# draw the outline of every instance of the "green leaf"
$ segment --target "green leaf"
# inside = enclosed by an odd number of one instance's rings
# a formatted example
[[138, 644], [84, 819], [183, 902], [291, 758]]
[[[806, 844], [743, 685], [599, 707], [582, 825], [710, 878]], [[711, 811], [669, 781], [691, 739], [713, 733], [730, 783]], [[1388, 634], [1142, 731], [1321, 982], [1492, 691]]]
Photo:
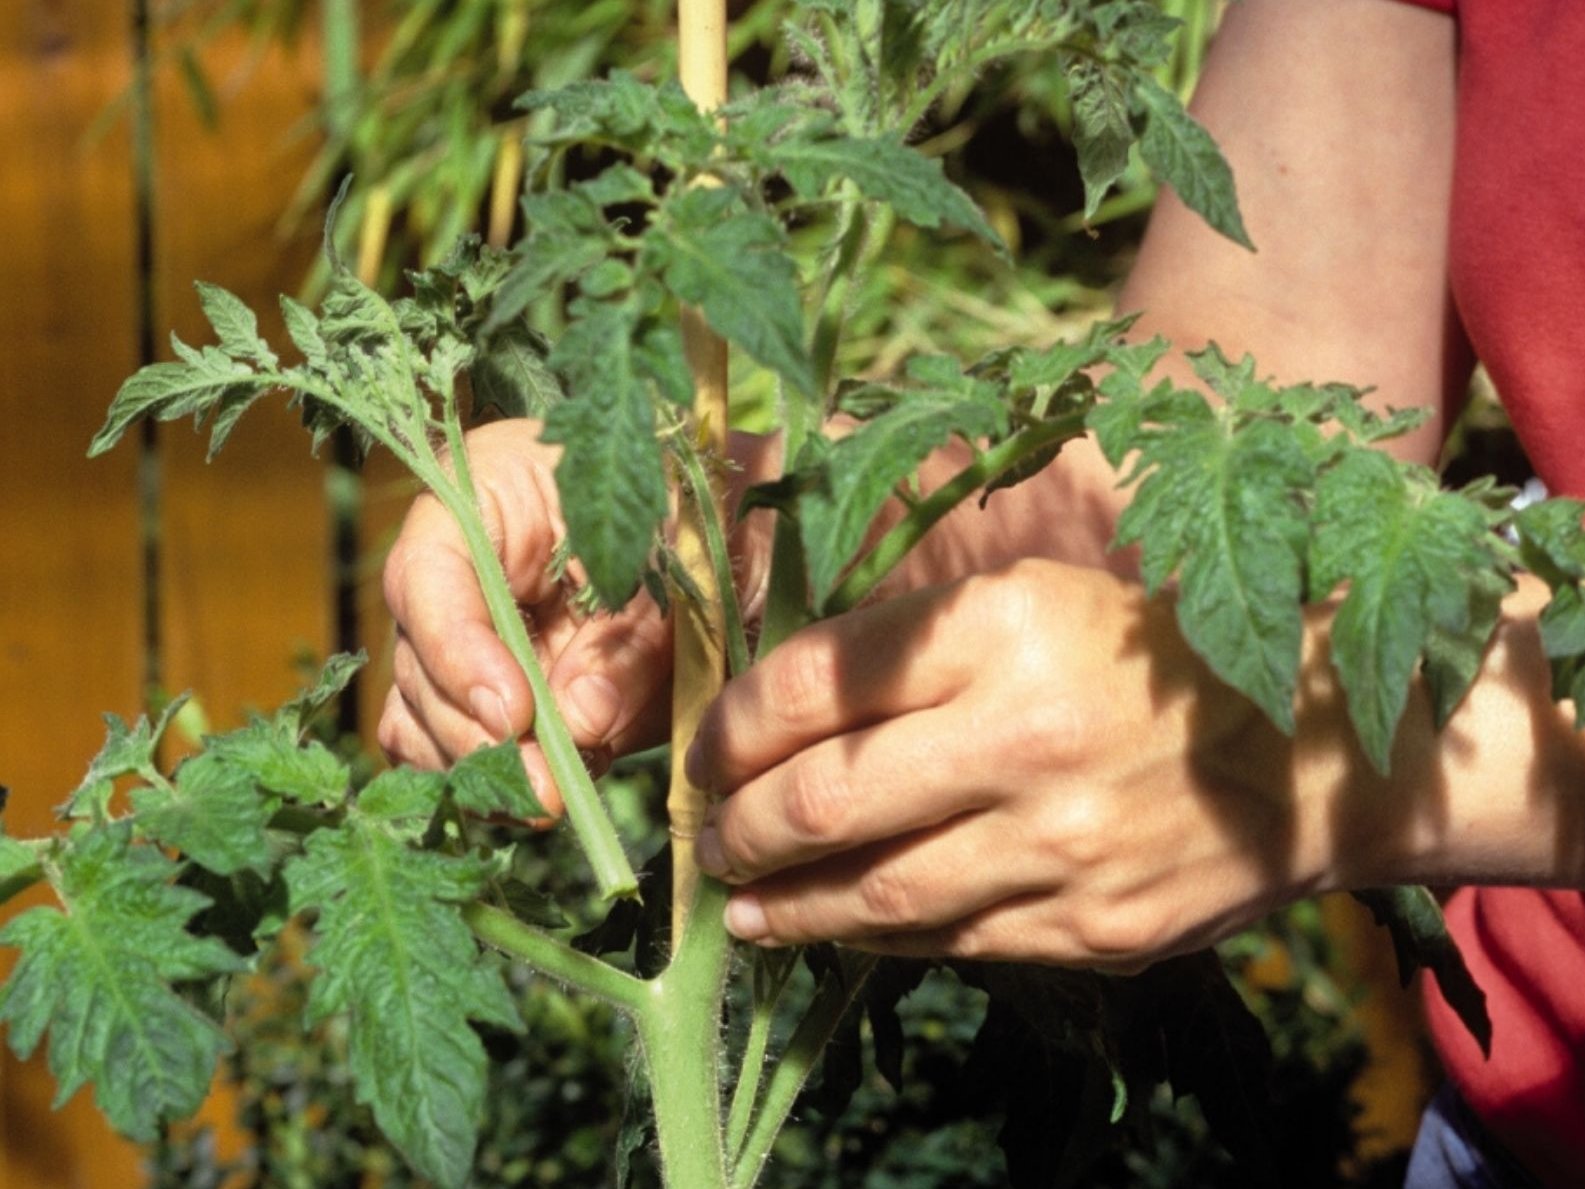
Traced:
[[484, 336], [479, 343], [470, 371], [475, 416], [493, 410], [507, 418], [528, 417], [543, 419], [549, 409], [564, 397], [560, 382], [548, 363], [549, 343], [522, 320], [508, 323], [495, 332]]
[[867, 138], [796, 133], [766, 145], [759, 156], [768, 168], [779, 169], [799, 196], [818, 199], [834, 181], [849, 179], [863, 195], [889, 205], [900, 218], [917, 226], [934, 229], [945, 223], [976, 234], [1005, 254], [1007, 247], [969, 195], [947, 178], [941, 162], [894, 140], [878, 137]]
[[1148, 76], [1139, 76], [1135, 93], [1147, 112], [1147, 120], [1140, 146], [1143, 159], [1160, 178], [1172, 186], [1182, 201], [1224, 236], [1253, 251], [1254, 247], [1243, 222], [1238, 204], [1232, 171], [1211, 136], [1187, 112], [1176, 96]]
[[312, 312], [292, 298], [283, 295], [279, 300], [284, 322], [289, 336], [303, 356], [307, 365], [318, 373], [329, 373], [331, 366], [327, 345], [320, 333], [318, 320]]
[[1457, 946], [1447, 930], [1441, 909], [1432, 893], [1422, 886], [1406, 886], [1356, 891], [1353, 895], [1369, 908], [1378, 923], [1387, 927], [1392, 938], [1402, 984], [1407, 987], [1416, 971], [1426, 969], [1435, 977], [1440, 992], [1488, 1057], [1491, 1051], [1492, 1027], [1485, 995], [1471, 974]]
[[185, 761], [177, 771], [174, 783], [164, 782], [134, 790], [130, 796], [138, 830], [144, 837], [173, 848], [200, 865], [220, 875], [230, 875], [248, 869], [265, 875], [273, 864], [264, 828], [279, 805], [278, 797], [261, 793], [249, 771], [216, 754], [202, 754]]
[[1127, 81], [1112, 65], [1098, 63], [1086, 56], [1064, 54], [1059, 57], [1072, 99], [1074, 122], [1074, 144], [1085, 192], [1084, 217], [1086, 221], [1095, 215], [1108, 190], [1125, 171], [1134, 136], [1129, 116]]
[[411, 832], [426, 825], [438, 809], [446, 789], [446, 775], [442, 773], [424, 771], [403, 767], [381, 773], [358, 793], [356, 804], [359, 816], [394, 826], [405, 826]]
[[349, 1027], [348, 1060], [359, 1100], [371, 1106], [377, 1125], [419, 1171], [446, 1189], [460, 1189], [469, 1180], [486, 1087], [486, 1053], [469, 1020], [520, 1031], [520, 1021], [499, 966], [480, 953], [457, 908], [484, 889], [488, 871], [478, 860], [410, 849], [385, 826], [354, 813], [342, 828], [311, 834], [304, 854], [286, 868], [293, 912], [318, 910], [309, 960], [318, 970], [311, 986], [307, 1014], [310, 1026], [333, 1014], [344, 1014]]
[[263, 789], [283, 795], [300, 804], [335, 806], [344, 799], [350, 782], [349, 767], [324, 745], [315, 741], [303, 745], [277, 721], [255, 718], [247, 726], [224, 735], [207, 737], [204, 742], [209, 755], [221, 760]]
[[174, 339], [185, 358], [179, 362], [162, 362], [146, 365], [125, 381], [112, 402], [106, 420], [89, 445], [89, 457], [96, 457], [112, 448], [132, 424], [145, 416], [168, 422], [192, 415], [199, 419], [222, 410], [211, 442], [210, 455], [216, 452], [243, 409], [275, 388], [273, 380], [259, 378], [250, 365], [233, 360], [213, 347], [197, 353]]
[[[1139, 490], [1119, 521], [1116, 545], [1140, 544], [1142, 578], [1152, 594], [1178, 571], [1177, 619], [1186, 639], [1219, 677], [1251, 699], [1287, 734], [1294, 730], [1293, 701], [1300, 659], [1302, 570], [1309, 531], [1297, 497], [1313, 484], [1313, 469], [1287, 426], [1274, 421], [1257, 421], [1234, 433], [1232, 416], [1216, 414], [1198, 395], [1172, 396], [1181, 421], [1140, 440]], [[1165, 406], [1167, 393], [1156, 397]]]
[[156, 752], [164, 733], [188, 700], [189, 695], [185, 693], [171, 699], [153, 725], [146, 716], [141, 716], [132, 727], [115, 714], [106, 714], [107, 738], [76, 790], [71, 793], [62, 811], [64, 817], [103, 819], [107, 813], [114, 780], [119, 777], [136, 773], [147, 777], [157, 771]]
[[42, 878], [39, 853], [34, 847], [6, 835], [0, 824], [0, 905]]
[[922, 461], [954, 435], [971, 441], [1005, 431], [1006, 411], [996, 386], [964, 376], [951, 360], [914, 360], [910, 369], [914, 378], [925, 383], [919, 388], [883, 390], [871, 385], [864, 399], [878, 398], [883, 391], [892, 407], [869, 420], [828, 450], [816, 476], [799, 480], [804, 489], [798, 500], [799, 524], [816, 605], [821, 607], [862, 545], [872, 522], [899, 484], [913, 475]]
[[240, 299], [223, 288], [200, 281], [196, 283], [202, 309], [218, 336], [221, 349], [233, 358], [248, 361], [267, 371], [276, 369], [279, 359], [259, 334], [257, 320], [252, 310]]
[[367, 652], [361, 649], [355, 653], [338, 653], [329, 657], [311, 683], [279, 708], [272, 719], [282, 732], [295, 737], [321, 711], [342, 695], [368, 660]]
[[569, 545], [586, 570], [591, 586], [606, 607], [622, 606], [636, 589], [668, 507], [667, 488], [649, 392], [638, 372], [632, 342], [639, 322], [629, 306], [585, 303], [551, 355], [551, 363], [568, 378], [571, 396], [548, 412], [542, 439], [564, 446], [555, 474], [566, 519]]
[[0, 1019], [9, 1022], [9, 1044], [19, 1057], [27, 1058], [49, 1030], [49, 1066], [58, 1086], [57, 1107], [88, 1081], [94, 1082], [97, 1104], [117, 1130], [139, 1141], [153, 1141], [162, 1122], [183, 1118], [196, 1110], [207, 1094], [219, 1055], [228, 1043], [216, 1025], [172, 989], [171, 983], [204, 979], [238, 970], [242, 963], [219, 942], [189, 935], [186, 922], [209, 903], [204, 896], [171, 884], [180, 868], [153, 847], [131, 845], [129, 824], [82, 832], [65, 848], [49, 877], [64, 909], [35, 907], [0, 930], [0, 944], [21, 949], [20, 961], [0, 994]]
[[500, 813], [524, 820], [549, 816], [530, 784], [517, 743], [510, 740], [494, 746], [481, 748], [457, 761], [448, 775], [448, 787], [458, 806], [466, 811], [482, 816]]
[[[1330, 654], [1348, 699], [1350, 715], [1365, 751], [1377, 769], [1386, 774], [1396, 727], [1404, 709], [1415, 667], [1436, 632], [1455, 638], [1478, 656], [1495, 624], [1491, 582], [1476, 577], [1495, 573], [1498, 563], [1491, 523], [1478, 503], [1455, 493], [1440, 491], [1429, 471], [1409, 469], [1376, 450], [1355, 449], [1320, 475], [1316, 491], [1315, 526], [1310, 555], [1311, 598], [1322, 599], [1340, 582], [1350, 582], [1349, 591], [1331, 624]], [[1432, 690], [1439, 712], [1452, 712], [1475, 674], [1466, 659], [1454, 669], [1442, 664], [1426, 670], [1432, 681], [1451, 683]]]
[[804, 346], [804, 327], [794, 262], [785, 250], [785, 235], [776, 220], [745, 208], [737, 195], [726, 189], [694, 189], [666, 203], [663, 220], [646, 234], [642, 264], [661, 278], [664, 286], [682, 300], [700, 306], [712, 328], [778, 374], [801, 393], [813, 393], [815, 383], [812, 365]]

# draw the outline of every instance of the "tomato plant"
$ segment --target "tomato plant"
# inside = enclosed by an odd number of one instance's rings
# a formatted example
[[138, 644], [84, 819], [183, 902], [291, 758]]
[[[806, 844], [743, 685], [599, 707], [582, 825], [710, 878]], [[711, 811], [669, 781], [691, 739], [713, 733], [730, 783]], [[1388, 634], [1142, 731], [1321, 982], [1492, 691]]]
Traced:
[[[563, 453], [555, 478], [589, 608], [619, 608], [643, 589], [675, 612], [683, 670], [699, 676], [677, 705], [673, 747], [686, 749], [700, 702], [803, 624], [857, 606], [945, 514], [1057, 464], [1062, 444], [1089, 433], [1136, 491], [1117, 541], [1140, 546], [1143, 583], [1153, 595], [1171, 585], [1181, 633], [1217, 675], [1291, 733], [1304, 606], [1343, 589], [1331, 654], [1365, 753], [1382, 770], [1417, 672], [1444, 722], [1469, 687], [1521, 559], [1555, 588], [1544, 626], [1561, 696], [1583, 694], [1580, 507], [1560, 501], [1511, 512], [1507, 492], [1483, 482], [1457, 492], [1373, 448], [1418, 419], [1370, 412], [1344, 384], [1278, 386], [1212, 347], [1191, 357], [1200, 389], [1153, 378], [1169, 344], [1130, 338], [1131, 318], [1101, 322], [1074, 341], [1001, 350], [974, 362], [924, 353], [884, 379], [838, 375], [849, 286], [882, 258], [894, 221], [1007, 250], [976, 204], [906, 138], [946, 91], [1003, 61], [1043, 54], [1070, 88], [1087, 212], [1096, 212], [1133, 150], [1222, 234], [1247, 245], [1229, 169], [1212, 141], [1150, 72], [1169, 54], [1175, 22], [1145, 0], [802, 1], [784, 34], [805, 67], [788, 81], [726, 102], [721, 82], [649, 83], [625, 72], [522, 96], [520, 111], [543, 114], [531, 139], [525, 238], [509, 251], [466, 240], [393, 302], [361, 283], [326, 242], [332, 280], [319, 311], [282, 301], [295, 362], [261, 338], [254, 313], [222, 289], [199, 289], [217, 341], [140, 370], [120, 391], [92, 451], [108, 450], [140, 417], [197, 419], [218, 451], [253, 402], [284, 391], [317, 441], [341, 427], [398, 457], [457, 520], [499, 633], [527, 674], [538, 708], [535, 727], [610, 919], [574, 944], [520, 871], [538, 836], [480, 824], [543, 817], [514, 743], [481, 749], [444, 774], [395, 767], [362, 785], [305, 727], [353, 675], [355, 658], [334, 658], [312, 689], [164, 772], [155, 754], [176, 707], [132, 725], [116, 720], [52, 838], [0, 838], [0, 892], [46, 880], [60, 904], [20, 914], [0, 935], [22, 955], [0, 998], [13, 1049], [28, 1054], [50, 1033], [50, 1062], [65, 1097], [90, 1081], [113, 1124], [140, 1139], [198, 1106], [225, 1045], [223, 988], [296, 918], [312, 932], [307, 1020], [343, 1017], [357, 1093], [416, 1170], [444, 1187], [467, 1183], [485, 1091], [487, 1056], [473, 1025], [520, 1029], [504, 966], [517, 962], [628, 1017], [667, 1184], [695, 1189], [754, 1186], [801, 1090], [843, 1022], [863, 1010], [881, 1035], [924, 968], [819, 945], [801, 954], [817, 978], [806, 1003], [783, 1003], [799, 954], [760, 950], [739, 959], [721, 921], [726, 888], [692, 869], [688, 845], [706, 804], [680, 771], [672, 789], [673, 881], [642, 880], [560, 716], [478, 508], [463, 426], [468, 406], [537, 418]], [[1096, 1136], [1138, 1120], [1145, 1089], [1164, 1079], [1199, 1097], [1230, 1143], [1257, 1154], [1264, 1040], [1211, 954], [1168, 960], [1132, 980], [1044, 968], [959, 964], [960, 977], [989, 992], [985, 1059], [1048, 1076], [1008, 1116], [1009, 1171], [1019, 1185], [1076, 1175]], [[739, 606], [721, 501], [724, 409], [723, 342], [776, 379], [783, 472], [744, 501], [776, 516], [768, 598], [754, 638]], [[1411, 965], [1425, 963], [1479, 1036], [1489, 1033], [1482, 1001], [1423, 888], [1366, 893]], [[921, 498], [909, 486], [924, 459], [954, 439], [972, 452], [959, 474]], [[529, 317], [544, 296], [571, 297], [556, 336]], [[551, 185], [574, 153], [603, 162], [599, 172]], [[826, 425], [839, 412], [856, 427], [839, 437]]]

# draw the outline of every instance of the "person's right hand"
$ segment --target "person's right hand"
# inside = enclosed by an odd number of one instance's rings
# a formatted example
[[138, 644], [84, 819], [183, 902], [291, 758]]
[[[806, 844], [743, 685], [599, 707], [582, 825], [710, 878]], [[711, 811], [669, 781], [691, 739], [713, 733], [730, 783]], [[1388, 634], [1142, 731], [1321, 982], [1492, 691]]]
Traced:
[[[669, 702], [671, 628], [649, 596], [641, 594], [618, 613], [582, 616], [571, 607], [575, 574], [560, 580], [552, 573], [552, 556], [564, 533], [553, 472], [559, 451], [538, 441], [539, 423], [515, 419], [485, 426], [468, 434], [469, 460], [484, 519], [574, 740], [599, 766], [602, 758], [660, 741]], [[426, 493], [413, 504], [384, 567], [384, 594], [397, 625], [393, 679], [379, 726], [378, 742], [393, 761], [439, 769], [484, 745], [527, 735], [534, 717], [534, 701], [524, 673], [495, 632], [460, 531], [438, 500]], [[526, 768], [540, 800], [552, 813], [560, 813], [561, 800], [539, 748], [527, 738], [522, 746]]]

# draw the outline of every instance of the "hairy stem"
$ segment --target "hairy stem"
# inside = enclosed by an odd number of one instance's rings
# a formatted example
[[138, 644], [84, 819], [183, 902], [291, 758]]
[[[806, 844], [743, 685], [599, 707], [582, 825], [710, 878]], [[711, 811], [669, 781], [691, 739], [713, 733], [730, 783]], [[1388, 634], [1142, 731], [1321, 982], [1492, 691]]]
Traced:
[[631, 1016], [638, 1016], [651, 1009], [653, 998], [648, 984], [525, 923], [500, 908], [476, 902], [462, 906], [462, 917], [481, 941], [521, 961], [538, 972], [610, 1004]]
[[732, 1166], [732, 1189], [750, 1189], [756, 1182], [775, 1139], [783, 1127], [801, 1088], [878, 960], [874, 955], [859, 955], [839, 971], [827, 974], [772, 1074], [751, 1127]]
[[756, 995], [737, 1082], [733, 1090], [726, 1131], [726, 1150], [729, 1164], [735, 1164], [741, 1152], [756, 1105], [776, 1010], [788, 978], [784, 974], [776, 979], [765, 996]]
[[[465, 538], [495, 629], [525, 673], [535, 701], [534, 732], [564, 802], [575, 835], [589, 862], [601, 894], [606, 900], [637, 896], [638, 882], [615, 829], [556, 704], [555, 697], [536, 654], [496, 550], [487, 533], [470, 490], [460, 490], [440, 476], [437, 483], [422, 475], [452, 514]], [[453, 464], [460, 478], [467, 478], [465, 453], [458, 433], [453, 449]]]
[[730, 672], [735, 676], [745, 672], [750, 663], [747, 641], [730, 554], [718, 503], [707, 495], [711, 492], [710, 480], [698, 451], [684, 430], [673, 438], [675, 453], [683, 471], [683, 476], [696, 501], [707, 554], [714, 576], [724, 624], [726, 653]]

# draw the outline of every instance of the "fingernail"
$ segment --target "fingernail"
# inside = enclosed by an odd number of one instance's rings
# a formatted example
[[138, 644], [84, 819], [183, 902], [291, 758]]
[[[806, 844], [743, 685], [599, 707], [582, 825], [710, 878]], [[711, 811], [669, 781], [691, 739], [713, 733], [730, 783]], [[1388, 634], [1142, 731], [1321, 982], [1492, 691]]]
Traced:
[[568, 708], [584, 736], [603, 740], [616, 722], [622, 708], [621, 693], [609, 678], [595, 674], [586, 674], [575, 679], [566, 690]]
[[480, 686], [472, 689], [467, 697], [474, 716], [489, 732], [496, 741], [504, 741], [515, 736], [505, 699], [500, 693], [487, 687]]
[[704, 872], [718, 877], [727, 874], [728, 868], [718, 830], [707, 828], [700, 832], [695, 841], [695, 852], [697, 864]]
[[730, 900], [725, 911], [724, 923], [730, 933], [742, 940], [752, 942], [764, 940], [769, 935], [769, 925], [763, 908], [758, 898], [752, 894], [738, 894]]

